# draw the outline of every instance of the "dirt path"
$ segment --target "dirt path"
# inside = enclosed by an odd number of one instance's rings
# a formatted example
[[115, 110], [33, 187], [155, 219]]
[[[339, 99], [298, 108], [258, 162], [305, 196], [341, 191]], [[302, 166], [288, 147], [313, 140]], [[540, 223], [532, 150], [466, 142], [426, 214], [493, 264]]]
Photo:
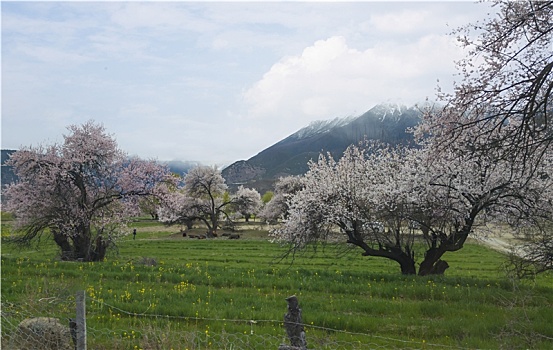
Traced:
[[473, 237], [474, 240], [489, 247], [493, 249], [504, 253], [508, 253], [512, 251], [513, 245], [508, 240], [504, 238], [492, 237]]
[[479, 243], [487, 246], [497, 251], [501, 252], [505, 254], [513, 254], [513, 253], [522, 258], [528, 254], [518, 243], [520, 242], [511, 234], [507, 234], [500, 237], [495, 236], [491, 236], [477, 235], [472, 237], [475, 241]]

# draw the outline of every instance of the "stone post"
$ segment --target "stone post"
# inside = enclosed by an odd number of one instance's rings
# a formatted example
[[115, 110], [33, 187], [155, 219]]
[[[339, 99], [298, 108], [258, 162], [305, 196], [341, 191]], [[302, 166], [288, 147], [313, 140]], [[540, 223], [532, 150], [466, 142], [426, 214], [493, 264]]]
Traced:
[[284, 316], [284, 325], [288, 337], [290, 342], [290, 346], [284, 345], [279, 346], [279, 350], [307, 350], [305, 332], [302, 321], [301, 311], [297, 297], [293, 295], [285, 299], [287, 300], [288, 306], [288, 312]]

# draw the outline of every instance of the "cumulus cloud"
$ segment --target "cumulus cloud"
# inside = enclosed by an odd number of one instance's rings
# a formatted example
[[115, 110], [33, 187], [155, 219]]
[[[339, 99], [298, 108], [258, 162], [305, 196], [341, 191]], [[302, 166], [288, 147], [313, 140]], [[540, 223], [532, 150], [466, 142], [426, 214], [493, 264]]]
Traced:
[[345, 38], [341, 36], [334, 36], [318, 41], [303, 50], [299, 55], [285, 57], [271, 67], [260, 80], [244, 92], [243, 99], [247, 107], [246, 119], [254, 121], [278, 120], [277, 125], [282, 125], [286, 121], [285, 125], [297, 129], [316, 119], [326, 119], [364, 112], [376, 104], [387, 101], [401, 99], [401, 103], [410, 104], [423, 101], [426, 97], [433, 98], [437, 80], [445, 75], [451, 75], [454, 59], [461, 57], [461, 52], [449, 36], [431, 35], [403, 45], [380, 43], [364, 50], [360, 50], [349, 46]]

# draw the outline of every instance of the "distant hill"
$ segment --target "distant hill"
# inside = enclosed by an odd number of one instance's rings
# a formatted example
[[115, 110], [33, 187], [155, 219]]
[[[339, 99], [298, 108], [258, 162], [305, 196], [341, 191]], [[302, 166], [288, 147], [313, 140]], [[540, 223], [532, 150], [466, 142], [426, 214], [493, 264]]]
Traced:
[[[4, 164], [9, 158], [9, 156], [17, 150], [1, 150], [1, 182], [2, 188], [6, 185], [14, 182], [17, 178], [13, 172], [12, 167]], [[200, 162], [192, 161], [165, 161], [160, 163], [167, 165], [170, 171], [181, 176], [185, 174], [191, 169], [200, 165]]]
[[169, 170], [173, 173], [183, 176], [191, 169], [199, 166], [202, 165], [200, 162], [194, 161], [162, 161], [164, 162], [160, 162], [160, 163], [168, 166]]
[[372, 140], [378, 140], [391, 144], [410, 144], [413, 140], [412, 135], [405, 130], [414, 126], [420, 121], [421, 114], [418, 108], [387, 104], [382, 104], [374, 107], [360, 116], [313, 122], [309, 125], [266, 149], [249, 159], [238, 161], [223, 169], [222, 173], [229, 187], [236, 187], [242, 184], [246, 186], [255, 188], [262, 193], [271, 189], [275, 180], [282, 176], [304, 174], [308, 169], [308, 160], [316, 160], [321, 152], [330, 152], [336, 159], [340, 158], [347, 147], [353, 144], [358, 144], [365, 139]]
[[16, 180], [16, 176], [13, 172], [13, 168], [10, 166], [5, 165], [5, 163], [9, 158], [11, 154], [12, 154], [17, 151], [15, 150], [1, 150], [1, 184], [3, 188], [5, 184], [10, 184]]

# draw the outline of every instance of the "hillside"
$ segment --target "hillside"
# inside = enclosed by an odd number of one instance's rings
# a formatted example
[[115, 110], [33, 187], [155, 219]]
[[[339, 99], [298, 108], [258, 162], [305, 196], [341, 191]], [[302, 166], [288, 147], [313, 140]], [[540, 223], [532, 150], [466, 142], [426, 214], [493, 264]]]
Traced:
[[339, 158], [347, 147], [353, 144], [357, 144], [365, 139], [382, 141], [391, 144], [408, 144], [412, 142], [412, 135], [405, 130], [416, 125], [420, 119], [420, 113], [417, 108], [385, 104], [376, 106], [358, 117], [338, 118], [327, 121], [316, 121], [298, 131], [247, 160], [238, 161], [225, 168], [222, 172], [229, 186], [234, 187], [242, 184], [246, 186], [255, 188], [262, 193], [271, 189], [274, 181], [282, 176], [304, 174], [308, 169], [308, 161], [312, 159], [316, 160], [321, 152], [330, 152], [335, 158]]
[[178, 175], [183, 176], [191, 169], [195, 167], [202, 165], [200, 162], [194, 161], [164, 161], [159, 163], [167, 166], [171, 172]]
[[12, 153], [17, 152], [14, 150], [1, 150], [1, 181], [2, 187], [7, 184], [9, 184], [15, 181], [16, 177], [11, 166], [9, 166], [5, 165], [5, 163], [9, 158]]

